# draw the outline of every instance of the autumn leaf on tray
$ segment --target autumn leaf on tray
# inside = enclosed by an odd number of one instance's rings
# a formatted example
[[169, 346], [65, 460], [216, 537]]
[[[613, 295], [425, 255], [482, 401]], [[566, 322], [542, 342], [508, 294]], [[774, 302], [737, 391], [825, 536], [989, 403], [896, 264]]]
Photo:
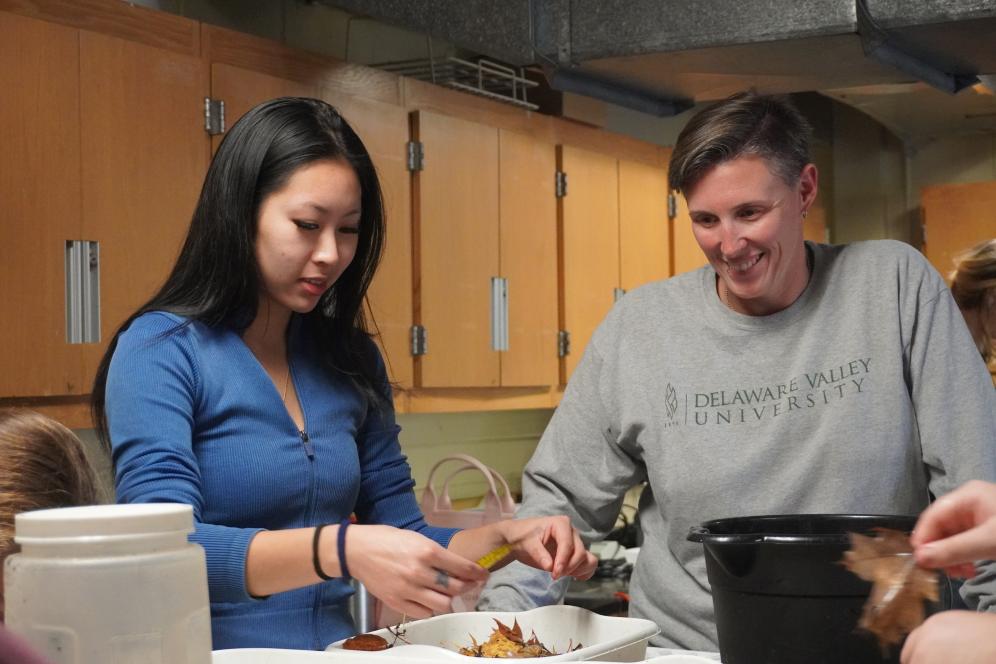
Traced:
[[[497, 619], [493, 619], [497, 625], [487, 641], [479, 644], [475, 638], [470, 635], [473, 646], [458, 649], [460, 654], [474, 657], [499, 658], [520, 658], [543, 657], [557, 655], [556, 651], [551, 650], [542, 644], [533, 631], [529, 640], [524, 640], [523, 633], [516, 619], [511, 628]], [[580, 643], [575, 646], [569, 645], [566, 652], [571, 652], [581, 649]]]
[[872, 537], [850, 532], [851, 549], [844, 553], [844, 565], [857, 576], [873, 583], [871, 594], [865, 604], [858, 626], [874, 634], [883, 650], [899, 641], [907, 634], [922, 623], [925, 617], [924, 600], [938, 601], [937, 574], [916, 566], [908, 536], [900, 531], [876, 528], [876, 535]]

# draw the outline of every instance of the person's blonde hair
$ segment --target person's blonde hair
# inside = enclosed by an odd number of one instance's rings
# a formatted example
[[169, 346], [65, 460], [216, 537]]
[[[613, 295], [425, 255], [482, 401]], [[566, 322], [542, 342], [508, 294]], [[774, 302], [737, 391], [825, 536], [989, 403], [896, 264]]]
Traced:
[[956, 268], [951, 274], [951, 290], [957, 304], [961, 310], [977, 310], [981, 334], [976, 336], [976, 342], [983, 357], [992, 370], [996, 364], [996, 330], [989, 328], [993, 312], [996, 308], [996, 237], [983, 242], [960, 254], [955, 259]]
[[97, 486], [94, 472], [86, 457], [81, 441], [73, 432], [55, 420], [28, 409], [0, 409], [0, 569], [7, 556], [15, 550], [14, 536], [14, 517], [17, 513], [39, 509], [85, 505], [97, 502]]

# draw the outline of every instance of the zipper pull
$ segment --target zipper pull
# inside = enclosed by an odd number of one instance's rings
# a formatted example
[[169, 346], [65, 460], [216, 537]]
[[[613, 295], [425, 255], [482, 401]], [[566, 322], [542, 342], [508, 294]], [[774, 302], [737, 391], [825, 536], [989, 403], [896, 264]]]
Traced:
[[299, 434], [301, 438], [304, 448], [309, 460], [314, 460], [314, 451], [309, 438], [308, 434], [303, 430], [299, 430]]

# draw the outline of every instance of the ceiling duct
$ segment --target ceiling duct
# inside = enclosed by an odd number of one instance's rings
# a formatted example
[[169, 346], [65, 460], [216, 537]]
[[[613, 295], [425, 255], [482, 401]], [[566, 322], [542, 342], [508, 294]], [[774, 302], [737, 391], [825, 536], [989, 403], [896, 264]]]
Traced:
[[751, 86], [763, 93], [791, 92], [922, 81], [951, 93], [973, 83], [977, 75], [996, 73], [996, 2], [989, 0], [747, 0], [545, 0], [317, 0], [322, 3], [445, 39], [460, 47], [518, 67], [542, 64], [556, 87], [657, 114], [673, 113], [691, 101], [708, 101]]
[[896, 44], [891, 35], [879, 25], [869, 11], [867, 0], [856, 0], [858, 31], [865, 54], [887, 65], [891, 65], [901, 71], [946, 93], [953, 94], [980, 81], [976, 75], [967, 75], [943, 71], [942, 65], [935, 64], [929, 56], [922, 57]]
[[580, 68], [548, 65], [542, 69], [551, 88], [563, 92], [569, 92], [594, 98], [634, 110], [659, 117], [674, 116], [694, 106], [694, 102], [688, 99], [678, 99], [664, 96], [637, 86], [627, 84], [617, 79], [609, 79], [597, 73], [588, 72]]

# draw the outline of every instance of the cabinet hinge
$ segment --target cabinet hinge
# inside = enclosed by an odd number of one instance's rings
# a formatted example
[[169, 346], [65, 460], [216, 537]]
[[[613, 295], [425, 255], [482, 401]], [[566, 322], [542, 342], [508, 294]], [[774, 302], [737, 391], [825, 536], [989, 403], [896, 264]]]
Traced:
[[555, 174], [555, 194], [557, 198], [561, 198], [567, 196], [567, 176], [566, 172], [557, 170]]
[[407, 169], [412, 172], [424, 170], [424, 153], [423, 144], [418, 141], [410, 141], [406, 144], [407, 156]]
[[223, 100], [215, 99], [208, 97], [204, 97], [204, 103], [205, 107], [204, 111], [205, 115], [205, 131], [210, 135], [218, 135], [224, 133], [226, 129], [225, 122], [225, 105]]
[[570, 354], [570, 335], [569, 331], [563, 330], [558, 331], [557, 345], [558, 357], [564, 357]]
[[421, 356], [427, 354], [427, 332], [425, 327], [421, 325], [413, 325], [411, 328], [411, 354], [414, 356]]
[[677, 213], [677, 202], [675, 194], [673, 192], [669, 192], [667, 199], [667, 214], [669, 220], [675, 220]]

